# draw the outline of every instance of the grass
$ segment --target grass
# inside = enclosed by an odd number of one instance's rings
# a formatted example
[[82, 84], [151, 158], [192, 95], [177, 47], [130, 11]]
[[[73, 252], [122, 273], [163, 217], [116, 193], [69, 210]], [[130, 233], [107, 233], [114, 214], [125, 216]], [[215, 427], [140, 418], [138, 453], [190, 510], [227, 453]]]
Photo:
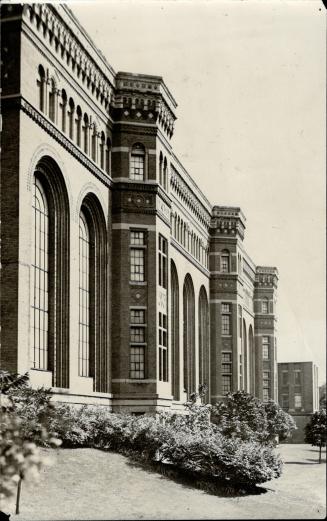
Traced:
[[318, 450], [308, 445], [291, 445], [280, 445], [278, 449], [285, 463], [282, 477], [266, 483], [266, 492], [256, 496], [228, 497], [219, 497], [195, 488], [191, 484], [173, 480], [145, 468], [122, 455], [90, 449], [68, 449], [44, 450], [53, 460], [53, 465], [44, 469], [38, 483], [23, 482], [21, 497], [21, 515], [14, 515], [14, 502], [1, 505], [2, 511], [12, 514], [10, 521], [84, 520], [157, 519], [309, 519], [321, 519], [325, 517], [326, 509], [326, 459], [324, 451], [322, 464], [318, 465]]

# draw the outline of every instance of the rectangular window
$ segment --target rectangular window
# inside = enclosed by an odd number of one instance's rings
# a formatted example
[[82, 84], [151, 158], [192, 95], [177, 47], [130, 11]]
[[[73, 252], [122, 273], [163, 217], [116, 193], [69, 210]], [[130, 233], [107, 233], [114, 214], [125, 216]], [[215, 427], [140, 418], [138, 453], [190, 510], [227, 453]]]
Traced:
[[231, 373], [231, 364], [229, 363], [223, 363], [222, 366], [222, 372], [225, 373]]
[[221, 310], [222, 330], [222, 335], [230, 335], [230, 323], [231, 305], [228, 303], [221, 303]]
[[222, 255], [221, 258], [221, 272], [224, 273], [228, 273], [229, 271], [229, 255]]
[[263, 300], [262, 303], [262, 312], [263, 314], [267, 314], [268, 312], [268, 300]]
[[269, 337], [267, 336], [263, 336], [262, 339], [262, 354], [263, 360], [269, 360]]
[[294, 403], [295, 409], [297, 409], [302, 407], [302, 396], [298, 394], [295, 394], [294, 397]]
[[232, 353], [228, 352], [223, 352], [222, 355], [222, 363], [227, 363], [232, 361]]
[[269, 390], [268, 388], [264, 388], [263, 391], [263, 401], [266, 402], [269, 400]]
[[145, 375], [144, 354], [144, 350], [145, 350], [144, 346], [131, 346], [130, 351], [130, 379], [144, 379]]
[[282, 385], [288, 385], [289, 381], [289, 378], [288, 371], [283, 371], [282, 374]]
[[225, 394], [231, 391], [231, 376], [229, 375], [223, 375], [222, 378], [222, 393]]
[[301, 385], [301, 371], [299, 370], [295, 370], [294, 373], [294, 384], [297, 385]]
[[130, 330], [130, 341], [133, 343], [144, 343], [145, 341], [145, 329], [140, 327], [131, 327]]
[[144, 156], [140, 155], [133, 155], [132, 153], [131, 160], [131, 170], [130, 175], [131, 179], [138, 180], [144, 180]]
[[130, 281], [135, 282], [145, 282], [145, 251], [146, 245], [145, 236], [145, 232], [141, 231], [130, 231], [130, 246], [131, 244], [130, 253]]
[[289, 409], [289, 396], [285, 394], [281, 396], [282, 400], [282, 403], [281, 404], [282, 408], [287, 409]]
[[159, 312], [159, 381], [168, 382], [168, 348], [167, 327], [167, 315], [163, 314], [164, 313]]
[[160, 286], [166, 289], [167, 287], [167, 258], [168, 248], [167, 244], [168, 244], [166, 239], [160, 235], [159, 236], [159, 250], [158, 254], [159, 272], [159, 286]]
[[131, 231], [130, 238], [130, 244], [133, 246], [144, 246], [145, 244], [145, 232], [139, 231]]
[[145, 324], [145, 310], [133, 309], [131, 309], [130, 314], [130, 322], [133, 324]]

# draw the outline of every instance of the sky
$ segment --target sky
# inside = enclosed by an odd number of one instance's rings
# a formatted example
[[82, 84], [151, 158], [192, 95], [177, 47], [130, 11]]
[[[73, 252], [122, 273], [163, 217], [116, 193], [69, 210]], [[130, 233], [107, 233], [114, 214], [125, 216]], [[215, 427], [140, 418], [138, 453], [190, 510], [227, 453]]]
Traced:
[[277, 266], [279, 273], [278, 306], [278, 361], [313, 361], [318, 364], [320, 385], [326, 378], [325, 238], [326, 108], [326, 21], [325, 10], [320, 0], [200, 0], [132, 0], [79, 2], [71, 0], [69, 5], [95, 43], [115, 70], [158, 75], [162, 76], [177, 102], [177, 118], [172, 145], [177, 156], [212, 204], [240, 206], [247, 218], [244, 246], [257, 265]]

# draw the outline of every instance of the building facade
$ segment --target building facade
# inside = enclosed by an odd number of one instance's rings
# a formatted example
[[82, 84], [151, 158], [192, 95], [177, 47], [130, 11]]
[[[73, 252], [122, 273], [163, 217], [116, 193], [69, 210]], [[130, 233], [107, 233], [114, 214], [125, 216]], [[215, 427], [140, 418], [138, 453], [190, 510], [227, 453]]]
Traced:
[[276, 348], [276, 306], [278, 273], [276, 268], [256, 266], [244, 249], [245, 218], [240, 208], [212, 206], [174, 154], [171, 143], [176, 115], [176, 102], [161, 77], [114, 71], [66, 5], [60, 4], [8, 5], [2, 6], [2, 104], [3, 126], [1, 213], [2, 267], [1, 335], [1, 367], [20, 374], [28, 370], [32, 385], [51, 387], [55, 399], [70, 402], [108, 405], [114, 410], [128, 410], [136, 413], [164, 409], [183, 410], [183, 404], [202, 382], [208, 385], [207, 402], [216, 402], [231, 390], [244, 389], [263, 399], [277, 399]]
[[298, 429], [294, 431], [290, 440], [293, 443], [304, 443], [304, 426], [308, 423], [313, 412], [319, 410], [318, 366], [312, 362], [291, 362], [289, 363], [278, 363], [278, 399], [279, 403], [284, 410], [293, 416]]

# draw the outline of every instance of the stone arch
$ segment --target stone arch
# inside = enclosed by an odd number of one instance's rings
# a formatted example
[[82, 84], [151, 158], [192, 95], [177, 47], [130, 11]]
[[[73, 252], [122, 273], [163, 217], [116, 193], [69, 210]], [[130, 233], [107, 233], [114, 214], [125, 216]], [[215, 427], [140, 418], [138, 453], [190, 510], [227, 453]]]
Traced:
[[189, 398], [191, 393], [196, 392], [195, 385], [196, 385], [195, 356], [195, 297], [193, 281], [189, 273], [184, 278], [183, 293], [183, 378], [184, 390]]

